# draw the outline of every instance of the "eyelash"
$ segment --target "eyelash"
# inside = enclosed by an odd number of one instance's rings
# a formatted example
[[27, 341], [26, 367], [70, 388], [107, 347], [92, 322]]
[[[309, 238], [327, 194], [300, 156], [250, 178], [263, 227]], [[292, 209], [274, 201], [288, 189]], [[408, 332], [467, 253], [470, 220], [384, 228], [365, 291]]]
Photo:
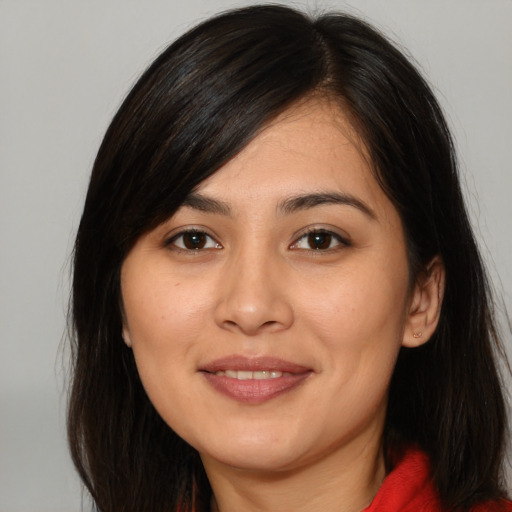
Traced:
[[[304, 249], [315, 253], [322, 252], [329, 252], [334, 251], [342, 247], [348, 247], [352, 245], [349, 240], [332, 231], [324, 229], [311, 228], [301, 235], [290, 247], [293, 248], [297, 248], [298, 244], [303, 240], [310, 241], [309, 238], [313, 236], [322, 237], [329, 237], [329, 247], [325, 248], [313, 248], [309, 247]], [[334, 240], [337, 244], [333, 247], [330, 246]]]
[[[324, 229], [319, 229], [311, 228], [304, 233], [289, 246], [290, 249], [304, 250], [316, 253], [323, 253], [337, 250], [341, 247], [348, 247], [352, 245], [349, 240], [332, 231]], [[223, 249], [222, 245], [216, 241], [213, 237], [203, 230], [197, 229], [188, 229], [180, 232], [173, 236], [165, 242], [165, 246], [171, 246], [175, 250], [192, 253], [210, 249]], [[318, 241], [322, 242], [322, 237], [327, 237], [328, 247], [324, 248], [311, 248], [313, 247], [303, 248], [299, 247], [300, 242], [306, 239], [306, 243], [310, 242], [309, 238], [313, 236], [320, 237]], [[184, 237], [196, 235], [203, 237], [200, 241], [203, 245], [195, 247], [188, 247]], [[176, 242], [181, 239], [181, 246]], [[336, 242], [332, 248], [331, 245], [333, 241]]]
[[[165, 246], [173, 246], [175, 249], [186, 252], [197, 252], [206, 249], [221, 249], [222, 247], [213, 237], [204, 231], [199, 229], [188, 229], [178, 233], [165, 242]], [[184, 237], [188, 235], [189, 236], [196, 235], [203, 236], [205, 240], [206, 238], [213, 242], [213, 247], [207, 247], [203, 246], [199, 247], [186, 247], [186, 243], [184, 241]], [[182, 239], [182, 246], [180, 247], [177, 243], [178, 239]], [[205, 244], [209, 244], [206, 241]]]

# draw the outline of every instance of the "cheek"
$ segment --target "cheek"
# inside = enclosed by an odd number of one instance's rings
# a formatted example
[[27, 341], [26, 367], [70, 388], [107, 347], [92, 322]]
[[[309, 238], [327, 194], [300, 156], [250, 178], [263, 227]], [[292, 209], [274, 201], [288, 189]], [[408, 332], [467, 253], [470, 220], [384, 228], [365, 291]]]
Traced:
[[172, 274], [160, 271], [156, 268], [143, 272], [131, 273], [128, 268], [122, 280], [122, 292], [124, 308], [128, 327], [135, 346], [139, 345], [156, 350], [165, 350], [171, 348], [178, 348], [187, 342], [191, 335], [201, 330], [204, 310], [208, 308], [211, 294], [207, 292], [206, 286], [199, 283], [189, 283], [184, 287], [181, 280]]
[[165, 295], [165, 301], [160, 294], [155, 292], [145, 299], [141, 295], [137, 297], [126, 307], [132, 341], [132, 349], [140, 379], [149, 399], [164, 421], [180, 435], [187, 432], [187, 424], [183, 425], [183, 414], [195, 400], [194, 389], [185, 385], [195, 370], [192, 366], [190, 354], [194, 352], [194, 345], [191, 340], [198, 337], [201, 327], [197, 316], [190, 312], [185, 301], [176, 300], [176, 294]]
[[361, 271], [349, 269], [337, 275], [326, 275], [324, 285], [317, 280], [309, 286], [302, 286], [295, 294], [300, 297], [302, 315], [330, 340], [350, 340], [360, 339], [362, 343], [369, 342], [376, 336], [386, 338], [400, 331], [404, 320], [407, 298], [408, 285], [406, 272], [389, 273], [378, 267], [373, 269], [368, 265]]
[[131, 272], [129, 266], [124, 273], [122, 281], [122, 294], [127, 326], [138, 371], [143, 384], [150, 399], [160, 412], [167, 410], [171, 395], [174, 401], [178, 396], [187, 399], [187, 390], [180, 385], [189, 374], [195, 371], [190, 354], [197, 350], [196, 342], [204, 331], [205, 309], [209, 308], [209, 295], [197, 282], [195, 286], [183, 286], [180, 280], [167, 273], [154, 270]]
[[322, 353], [322, 372], [327, 377], [312, 406], [311, 413], [332, 430], [327, 433], [335, 438], [337, 430], [346, 430], [348, 436], [357, 431], [363, 425], [368, 425], [375, 416], [384, 414], [388, 387], [401, 344], [403, 324], [403, 312], [405, 307], [407, 290], [407, 278], [396, 281], [377, 268], [373, 272], [346, 274], [339, 281], [339, 286], [326, 285], [318, 294], [310, 295], [308, 301], [304, 301], [303, 317], [304, 323], [302, 331], [311, 333], [310, 339], [317, 339], [316, 351]]
[[350, 380], [355, 380], [354, 385], [366, 385], [374, 379], [388, 379], [392, 372], [402, 339], [408, 289], [408, 278], [406, 261], [404, 257], [398, 261], [375, 264], [365, 261], [353, 267], [348, 266], [344, 272], [327, 277], [324, 286], [317, 280], [313, 289], [316, 293], [303, 294], [301, 301], [301, 315], [305, 321], [304, 329], [308, 329], [320, 339], [330, 369], [340, 376], [339, 386]]

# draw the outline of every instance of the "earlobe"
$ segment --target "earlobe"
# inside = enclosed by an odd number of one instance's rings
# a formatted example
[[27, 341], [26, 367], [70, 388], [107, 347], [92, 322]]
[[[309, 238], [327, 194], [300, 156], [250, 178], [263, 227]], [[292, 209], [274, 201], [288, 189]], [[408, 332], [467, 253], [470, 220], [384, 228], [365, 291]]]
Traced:
[[126, 315], [122, 298], [120, 298], [119, 306], [120, 310], [122, 325], [122, 331], [121, 333], [123, 340], [127, 347], [131, 348], [132, 346], [131, 338], [128, 326], [127, 325]]
[[125, 326], [123, 326], [122, 332], [122, 336], [123, 340], [127, 346], [131, 348], [132, 346], [132, 344], [130, 334], [128, 328]]
[[417, 347], [427, 342], [435, 331], [439, 320], [445, 285], [445, 272], [444, 265], [440, 257], [436, 255], [423, 273], [422, 271], [416, 281], [412, 295], [408, 315], [405, 324], [402, 345], [411, 348]]

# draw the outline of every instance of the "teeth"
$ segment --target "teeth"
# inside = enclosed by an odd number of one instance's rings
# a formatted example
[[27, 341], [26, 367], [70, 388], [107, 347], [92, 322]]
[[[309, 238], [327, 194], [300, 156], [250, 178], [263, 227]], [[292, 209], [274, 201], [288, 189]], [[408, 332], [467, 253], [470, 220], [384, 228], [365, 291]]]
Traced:
[[272, 372], [266, 371], [255, 371], [257, 372], [253, 372], [253, 378], [259, 380], [269, 379], [270, 377], [270, 373]]
[[284, 376], [291, 376], [292, 374], [288, 372], [275, 371], [271, 370], [254, 371], [230, 370], [223, 371], [219, 371], [215, 372], [215, 375], [220, 376], [224, 376], [240, 380], [260, 380], [273, 379], [278, 378]]

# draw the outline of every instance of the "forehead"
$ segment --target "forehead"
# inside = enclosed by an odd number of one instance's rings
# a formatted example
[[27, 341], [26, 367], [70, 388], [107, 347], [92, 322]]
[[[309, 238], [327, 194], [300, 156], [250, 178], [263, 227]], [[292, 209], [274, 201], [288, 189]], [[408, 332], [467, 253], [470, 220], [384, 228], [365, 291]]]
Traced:
[[351, 194], [369, 203], [384, 215], [389, 210], [394, 208], [375, 179], [366, 147], [348, 117], [335, 102], [326, 100], [310, 99], [290, 108], [268, 125], [236, 156], [215, 173], [199, 185], [197, 192], [238, 204], [245, 209], [252, 202], [261, 206], [267, 202], [280, 202], [285, 196], [315, 192], [337, 192]]

